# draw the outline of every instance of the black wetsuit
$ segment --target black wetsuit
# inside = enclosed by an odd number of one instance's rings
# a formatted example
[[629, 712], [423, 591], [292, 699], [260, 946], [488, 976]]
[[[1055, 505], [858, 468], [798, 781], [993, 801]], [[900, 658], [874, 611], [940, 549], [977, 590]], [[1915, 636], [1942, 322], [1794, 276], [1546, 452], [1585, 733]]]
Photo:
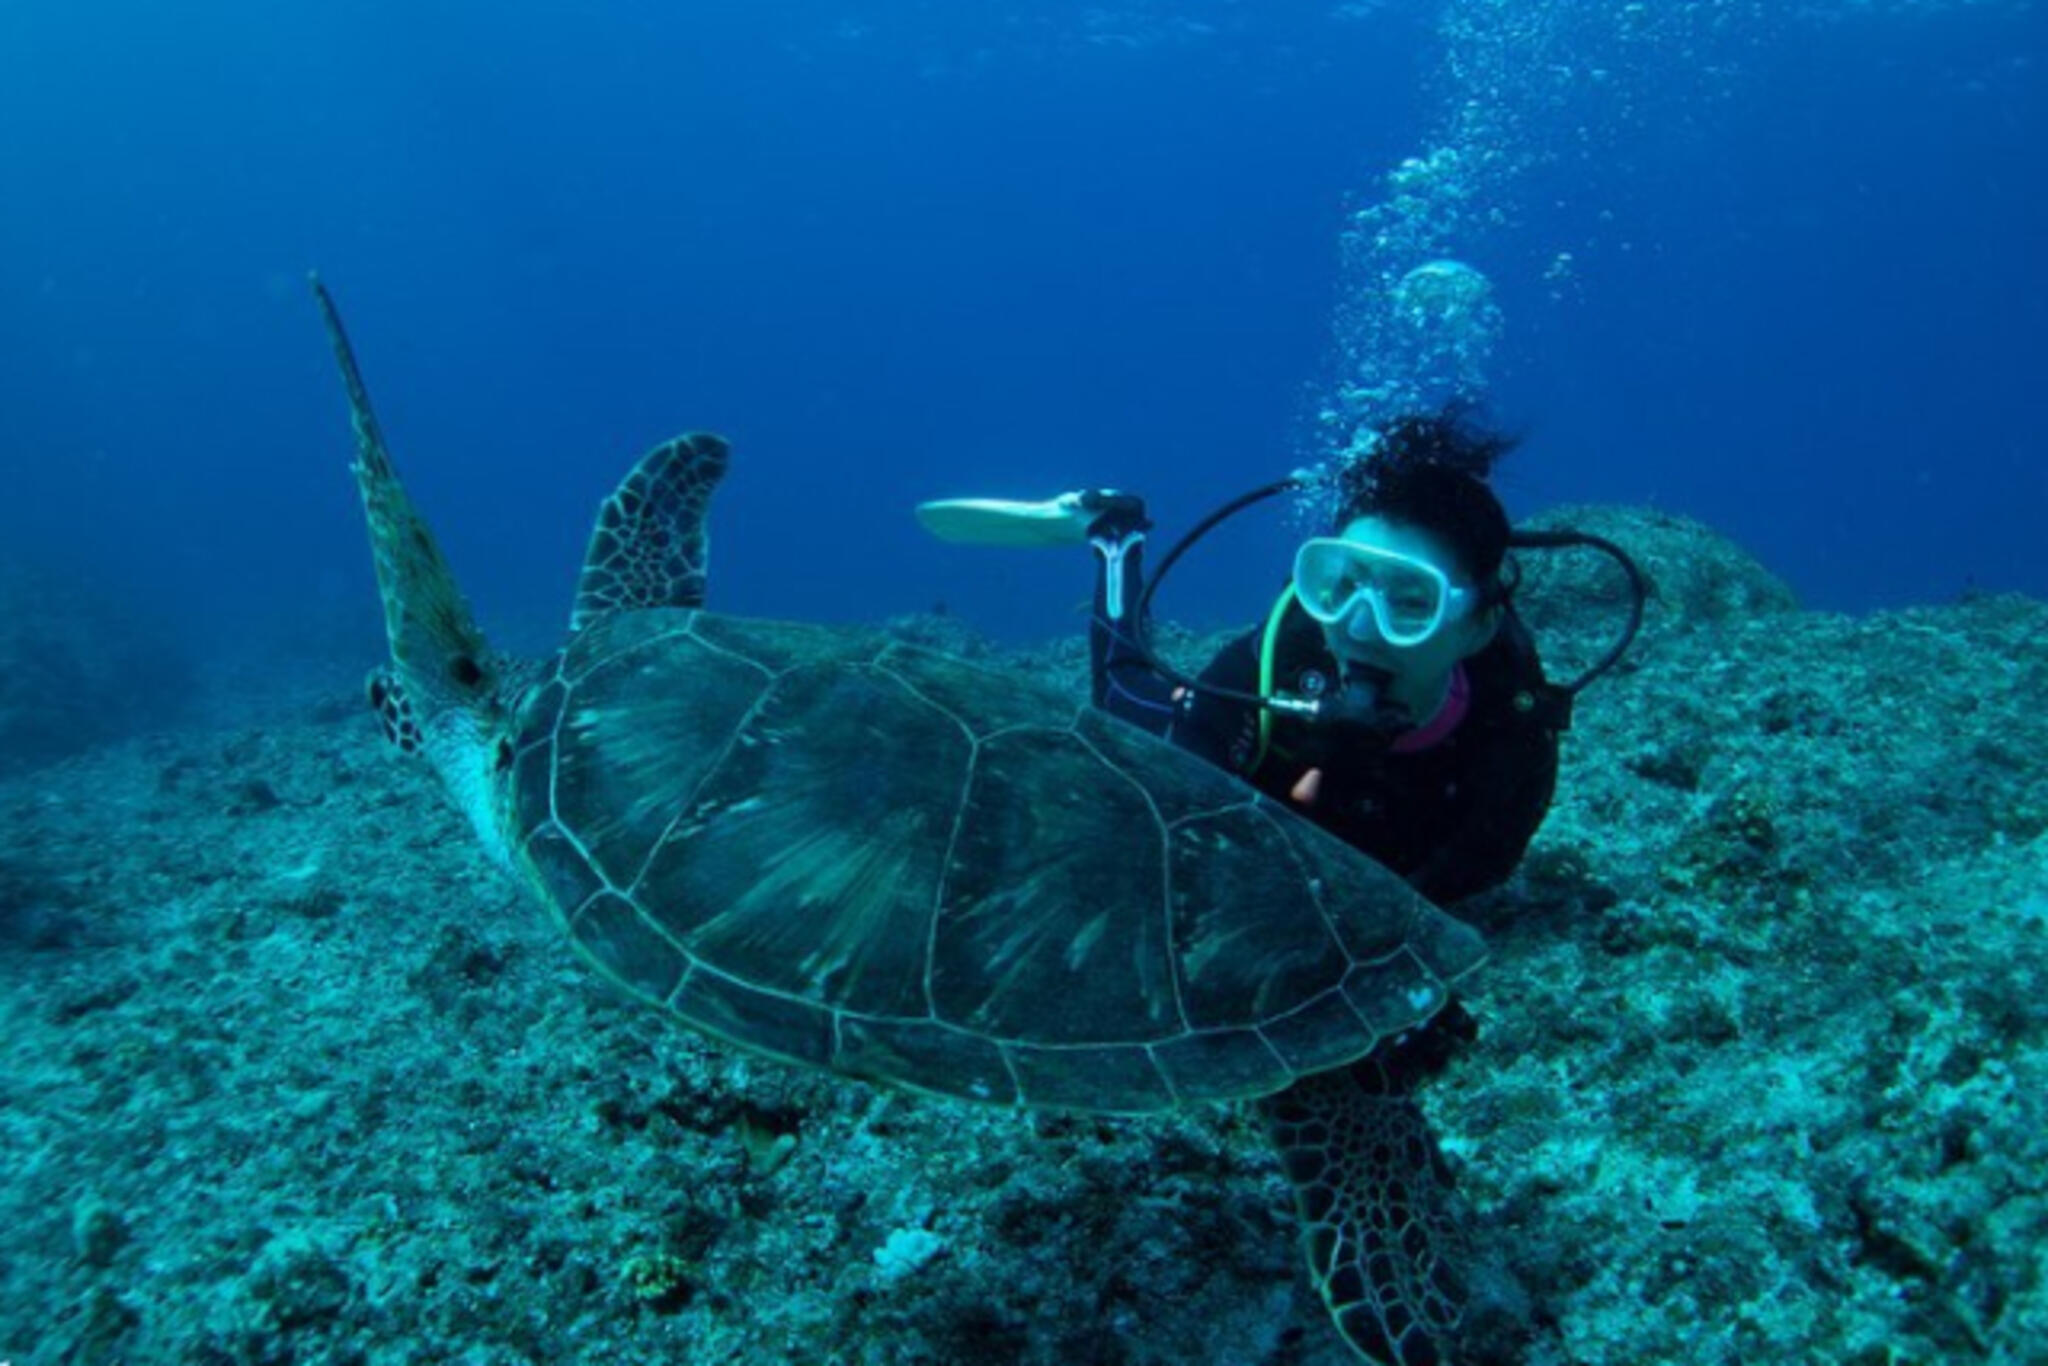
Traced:
[[[1095, 703], [1115, 716], [1172, 740], [1240, 776], [1400, 874], [1429, 899], [1443, 905], [1497, 886], [1511, 874], [1548, 809], [1554, 791], [1562, 713], [1555, 689], [1545, 681], [1531, 636], [1511, 610], [1491, 644], [1462, 663], [1470, 693], [1465, 716], [1449, 734], [1429, 747], [1397, 753], [1390, 734], [1358, 728], [1315, 727], [1294, 718], [1271, 717], [1262, 743], [1260, 708], [1199, 693], [1175, 702], [1172, 685], [1155, 673], [1110, 621], [1100, 573], [1091, 638]], [[1321, 629], [1298, 605], [1290, 604], [1277, 628], [1272, 685], [1281, 691], [1314, 696], [1339, 678], [1339, 663], [1326, 646]], [[1203, 670], [1200, 681], [1251, 694], [1261, 688], [1261, 656], [1267, 624], [1233, 639]], [[1323, 770], [1317, 799], [1305, 808], [1289, 797], [1297, 782], [1313, 767]], [[1140, 590], [1139, 549], [1124, 554], [1124, 601], [1135, 603]]]

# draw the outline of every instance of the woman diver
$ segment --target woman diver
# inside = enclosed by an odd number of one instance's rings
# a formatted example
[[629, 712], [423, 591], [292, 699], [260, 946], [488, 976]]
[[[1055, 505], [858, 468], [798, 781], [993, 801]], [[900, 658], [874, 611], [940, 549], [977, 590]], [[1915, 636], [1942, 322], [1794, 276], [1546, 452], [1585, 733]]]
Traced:
[[1393, 870], [1433, 901], [1450, 903], [1498, 885], [1512, 872], [1549, 808], [1557, 775], [1559, 734], [1569, 720], [1568, 694], [1546, 680], [1533, 639], [1512, 607], [1511, 527], [1487, 476], [1511, 442], [1451, 412], [1397, 419], [1334, 478], [1336, 512], [1328, 531], [1299, 545], [1290, 580], [1263, 621], [1222, 648], [1195, 681], [1164, 673], [1144, 639], [1142, 557], [1149, 521], [1135, 496], [1091, 491], [1073, 497], [1093, 515], [1086, 530], [1099, 566], [1090, 634], [1096, 705], [1200, 754], [1296, 809]]

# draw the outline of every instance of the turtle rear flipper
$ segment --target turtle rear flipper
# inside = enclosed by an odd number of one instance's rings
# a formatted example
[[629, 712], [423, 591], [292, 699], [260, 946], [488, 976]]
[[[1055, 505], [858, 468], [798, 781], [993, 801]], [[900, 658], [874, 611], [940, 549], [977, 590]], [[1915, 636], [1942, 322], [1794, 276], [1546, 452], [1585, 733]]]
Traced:
[[571, 619], [572, 632], [615, 612], [665, 607], [696, 608], [703, 605], [707, 586], [708, 535], [704, 524], [709, 501], [729, 462], [729, 444], [715, 435], [688, 433], [646, 453], [602, 505], [587, 551]]
[[1448, 1366], [1455, 1361], [1468, 1295], [1464, 1272], [1465, 1248], [1441, 1155], [1413, 1098], [1374, 1079], [1377, 1070], [1370, 1061], [1357, 1068], [1311, 1075], [1262, 1103], [1273, 1138], [1294, 1191], [1311, 1278], [1342, 1335], [1364, 1358], [1390, 1366]]

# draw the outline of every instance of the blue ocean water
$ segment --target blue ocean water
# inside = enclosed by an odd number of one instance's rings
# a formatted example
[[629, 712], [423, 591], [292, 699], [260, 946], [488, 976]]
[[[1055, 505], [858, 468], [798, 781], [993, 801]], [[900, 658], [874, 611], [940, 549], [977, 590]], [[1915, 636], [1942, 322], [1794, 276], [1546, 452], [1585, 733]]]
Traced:
[[[1567, 501], [1650, 503], [1705, 519], [1754, 550], [1812, 605], [1853, 610], [1947, 599], [1973, 588], [2047, 594], [2048, 208], [2040, 14], [2027, 0], [1766, 5], [1384, 3], [925, 3], [260, 5], [105, 2], [0, 8], [0, 553], [136, 595], [167, 629], [201, 643], [311, 629], [370, 660], [379, 652], [341, 399], [303, 281], [317, 267], [341, 300], [398, 457], [489, 624], [536, 641], [563, 618], [592, 508], [638, 451], [677, 430], [708, 427], [736, 441], [736, 468], [715, 512], [714, 604], [746, 614], [865, 620], [940, 605], [1009, 639], [1078, 630], [1088, 567], [1072, 554], [959, 550], [926, 540], [908, 513], [919, 498], [1119, 485], [1144, 491], [1169, 532], [1241, 489], [1331, 454], [1346, 391], [1409, 379], [1387, 280], [1442, 256], [1464, 261], [1491, 286], [1475, 379], [1524, 444], [1501, 474], [1518, 514]], [[1208, 626], [1250, 617], [1275, 589], [1293, 530], [1283, 515], [1250, 514], [1181, 572], [1164, 611]]]

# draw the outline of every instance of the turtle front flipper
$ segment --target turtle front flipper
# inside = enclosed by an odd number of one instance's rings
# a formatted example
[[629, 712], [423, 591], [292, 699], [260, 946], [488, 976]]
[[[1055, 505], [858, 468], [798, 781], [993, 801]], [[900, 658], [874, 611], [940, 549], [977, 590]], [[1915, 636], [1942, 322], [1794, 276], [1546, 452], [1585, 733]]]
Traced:
[[1467, 1302], [1462, 1238], [1441, 1156], [1418, 1105], [1370, 1058], [1354, 1068], [1311, 1075], [1261, 1103], [1294, 1194], [1311, 1278], [1345, 1340], [1365, 1358], [1387, 1366], [1448, 1366], [1458, 1359], [1455, 1350]]
[[709, 500], [728, 466], [729, 444], [713, 434], [683, 435], [645, 454], [602, 505], [588, 546], [571, 619], [571, 630], [580, 630], [596, 618], [623, 611], [664, 607], [693, 608], [703, 605], [707, 584], [708, 535], [704, 524]]
[[474, 709], [488, 703], [498, 690], [497, 664], [431, 532], [399, 480], [336, 305], [317, 276], [311, 282], [345, 384], [357, 446], [353, 469], [364, 505], [393, 664], [393, 681], [421, 724], [452, 708]]

